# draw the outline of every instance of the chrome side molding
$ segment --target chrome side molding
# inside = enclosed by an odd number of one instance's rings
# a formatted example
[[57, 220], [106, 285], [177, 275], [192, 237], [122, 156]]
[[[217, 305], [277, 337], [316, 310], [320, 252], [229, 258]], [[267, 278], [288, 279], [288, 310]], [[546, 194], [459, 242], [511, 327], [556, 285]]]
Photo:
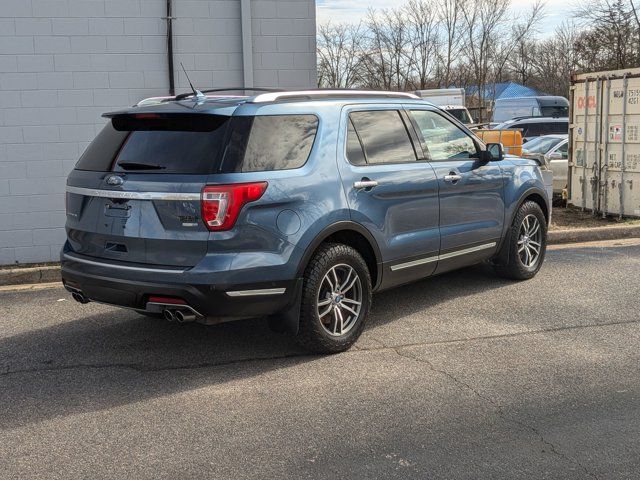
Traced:
[[432, 256], [408, 262], [397, 264], [390, 267], [391, 271], [395, 271], [417, 266], [441, 260], [444, 260], [476, 252], [495, 247], [498, 242], [492, 242], [490, 243], [481, 245], [439, 255]]

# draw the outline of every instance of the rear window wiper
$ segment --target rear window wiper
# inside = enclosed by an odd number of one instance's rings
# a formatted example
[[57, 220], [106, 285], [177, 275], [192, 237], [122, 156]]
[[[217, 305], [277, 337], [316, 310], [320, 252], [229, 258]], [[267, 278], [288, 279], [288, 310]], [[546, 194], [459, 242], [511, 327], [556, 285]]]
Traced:
[[161, 165], [141, 163], [137, 162], [119, 162], [117, 165], [123, 169], [128, 170], [157, 170], [164, 169], [167, 167]]

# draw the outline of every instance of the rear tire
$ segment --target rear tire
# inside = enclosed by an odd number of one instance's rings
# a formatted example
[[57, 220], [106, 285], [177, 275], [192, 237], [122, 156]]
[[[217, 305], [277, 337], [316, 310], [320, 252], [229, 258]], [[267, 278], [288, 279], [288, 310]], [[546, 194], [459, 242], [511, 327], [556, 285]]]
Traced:
[[372, 291], [370, 274], [367, 266], [361, 255], [352, 247], [341, 244], [330, 243], [322, 245], [315, 254], [306, 269], [304, 274], [299, 329], [296, 341], [307, 350], [319, 353], [335, 353], [347, 350], [355, 343], [364, 328], [370, 307]]
[[533, 278], [541, 268], [545, 257], [547, 242], [547, 225], [545, 216], [538, 204], [532, 201], [526, 201], [519, 209], [514, 219], [502, 251], [498, 254], [498, 258], [509, 258], [504, 265], [494, 265], [494, 269], [498, 275], [509, 279], [524, 280]]

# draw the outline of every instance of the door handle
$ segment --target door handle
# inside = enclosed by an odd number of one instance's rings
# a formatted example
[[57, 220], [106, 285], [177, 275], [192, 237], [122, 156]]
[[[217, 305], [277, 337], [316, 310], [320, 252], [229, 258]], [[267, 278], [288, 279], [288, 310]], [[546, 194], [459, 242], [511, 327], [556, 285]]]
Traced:
[[354, 188], [357, 189], [363, 189], [368, 190], [378, 186], [378, 182], [374, 180], [370, 180], [365, 178], [360, 181], [356, 181], [354, 184]]
[[462, 176], [453, 172], [452, 171], [449, 175], [445, 175], [444, 177], [444, 181], [446, 182], [455, 183], [461, 180], [462, 178]]

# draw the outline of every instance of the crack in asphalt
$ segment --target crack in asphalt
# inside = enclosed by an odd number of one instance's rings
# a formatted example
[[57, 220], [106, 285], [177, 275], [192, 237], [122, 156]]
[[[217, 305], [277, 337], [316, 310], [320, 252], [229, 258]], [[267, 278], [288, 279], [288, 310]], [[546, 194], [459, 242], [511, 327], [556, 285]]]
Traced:
[[558, 447], [553, 443], [545, 438], [541, 432], [534, 426], [524, 422], [505, 413], [505, 407], [496, 402], [491, 398], [481, 393], [475, 388], [449, 372], [445, 370], [437, 368], [428, 359], [419, 358], [402, 351], [403, 349], [412, 347], [402, 347], [391, 347], [392, 350], [399, 356], [428, 366], [430, 370], [437, 374], [443, 375], [453, 382], [459, 389], [471, 391], [476, 396], [493, 407], [500, 418], [509, 423], [515, 424], [528, 430], [535, 434], [543, 445], [546, 445], [551, 453], [581, 468], [585, 474], [597, 480], [597, 475], [592, 472], [585, 466], [576, 459], [558, 450]]
[[[0, 377], [12, 375], [80, 369], [106, 369], [113, 368], [128, 369], [144, 373], [153, 372], [173, 371], [222, 367], [262, 361], [317, 357], [321, 355], [310, 353], [292, 353], [288, 354], [253, 358], [238, 359], [220, 362], [206, 362], [182, 365], [170, 365], [158, 367], [147, 366], [139, 363], [80, 363], [63, 365], [39, 366], [11, 370], [9, 366], [2, 372], [0, 372]], [[573, 330], [633, 324], [639, 324], [640, 320], [629, 320], [625, 321], [557, 327], [504, 334], [490, 335], [429, 342], [421, 342], [398, 345], [387, 345], [380, 340], [374, 337], [369, 338], [381, 346], [379, 347], [361, 347], [353, 348], [351, 353], [394, 351], [401, 349], [461, 343], [476, 341], [512, 338], [524, 336]]]
[[301, 353], [266, 357], [251, 358], [231, 360], [224, 362], [205, 362], [193, 364], [179, 365], [170, 365], [158, 367], [151, 367], [136, 363], [100, 363], [86, 364], [80, 363], [64, 365], [44, 366], [12, 370], [8, 369], [0, 373], [0, 377], [9, 375], [59, 371], [82, 369], [128, 369], [143, 373], [202, 369], [235, 365], [268, 360], [278, 360], [298, 358], [313, 357], [318, 355]]

